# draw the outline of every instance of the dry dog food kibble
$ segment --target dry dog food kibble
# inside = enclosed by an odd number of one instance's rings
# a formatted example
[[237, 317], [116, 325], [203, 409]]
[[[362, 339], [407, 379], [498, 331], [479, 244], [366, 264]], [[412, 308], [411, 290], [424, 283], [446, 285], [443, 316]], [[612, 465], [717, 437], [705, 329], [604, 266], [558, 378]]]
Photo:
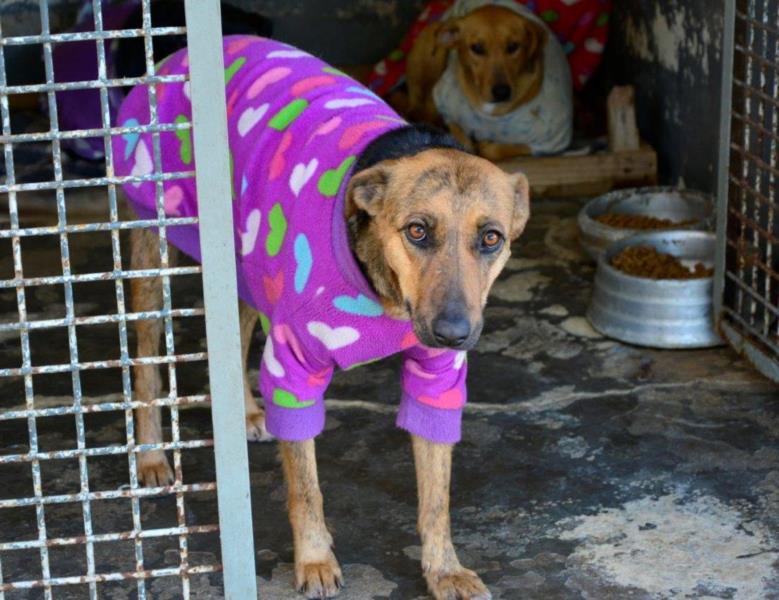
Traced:
[[595, 220], [602, 224], [613, 227], [626, 229], [647, 230], [668, 229], [688, 226], [696, 221], [688, 220], [677, 222], [664, 218], [660, 218], [647, 215], [636, 214], [606, 213], [595, 217]]
[[691, 269], [682, 264], [676, 256], [658, 252], [653, 246], [634, 246], [625, 249], [611, 259], [611, 264], [616, 268], [629, 275], [654, 279], [692, 279], [709, 277], [713, 275], [713, 268], [707, 268], [703, 263], [698, 263]]

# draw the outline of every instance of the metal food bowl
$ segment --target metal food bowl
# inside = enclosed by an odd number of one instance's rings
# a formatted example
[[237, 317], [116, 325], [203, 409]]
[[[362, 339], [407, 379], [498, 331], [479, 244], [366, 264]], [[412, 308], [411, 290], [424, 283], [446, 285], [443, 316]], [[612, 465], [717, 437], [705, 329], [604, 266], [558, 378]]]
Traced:
[[707, 232], [678, 230], [643, 233], [610, 245], [599, 260], [595, 280], [594, 291], [587, 317], [594, 328], [606, 336], [637, 345], [661, 348], [700, 348], [721, 345], [722, 341], [714, 330], [712, 312], [712, 297], [713, 277], [683, 280], [669, 279], [653, 279], [629, 275], [613, 267], [610, 262], [612, 257], [630, 246], [653, 246], [660, 252], [676, 256], [688, 267], [700, 262], [709, 267], [713, 265], [715, 250], [715, 235]]
[[579, 211], [578, 220], [580, 243], [593, 260], [597, 260], [609, 244], [634, 235], [658, 230], [642, 230], [614, 227], [598, 222], [595, 218], [606, 213], [637, 214], [668, 219], [675, 222], [693, 221], [677, 228], [688, 230], [705, 230], [709, 228], [713, 213], [714, 204], [711, 197], [700, 192], [689, 190], [681, 190], [671, 187], [650, 187], [619, 190], [605, 194], [590, 201]]

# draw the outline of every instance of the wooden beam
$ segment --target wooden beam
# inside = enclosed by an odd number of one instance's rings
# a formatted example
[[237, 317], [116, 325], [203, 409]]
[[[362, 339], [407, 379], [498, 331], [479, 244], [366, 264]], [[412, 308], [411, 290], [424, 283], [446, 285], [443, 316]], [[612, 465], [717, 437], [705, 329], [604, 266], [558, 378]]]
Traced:
[[636, 117], [635, 104], [635, 91], [632, 85], [615, 86], [608, 95], [607, 106], [608, 143], [610, 152], [620, 152], [637, 150], [641, 147]]
[[584, 156], [520, 157], [503, 161], [498, 165], [509, 173], [522, 172], [528, 176], [533, 196], [584, 196], [602, 194], [616, 187], [651, 185], [657, 182], [657, 159], [655, 151], [648, 144], [642, 143], [639, 149], [620, 152], [605, 152]]

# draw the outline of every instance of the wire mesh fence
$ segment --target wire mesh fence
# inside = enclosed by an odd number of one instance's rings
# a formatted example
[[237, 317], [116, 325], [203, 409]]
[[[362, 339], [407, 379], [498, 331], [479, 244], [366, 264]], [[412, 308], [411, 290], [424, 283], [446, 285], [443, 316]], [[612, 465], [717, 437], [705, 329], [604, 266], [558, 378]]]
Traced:
[[778, 199], [776, 187], [779, 180], [779, 158], [777, 151], [779, 140], [779, 3], [775, 0], [738, 0], [728, 3], [723, 100], [723, 144], [721, 162], [719, 231], [720, 255], [718, 276], [720, 288], [716, 299], [723, 332], [737, 348], [744, 351], [760, 369], [775, 378], [779, 378], [779, 216], [776, 211]]
[[[168, 218], [165, 213], [163, 184], [167, 181], [194, 176], [194, 172], [163, 173], [159, 137], [164, 132], [190, 132], [191, 123], [158, 123], [156, 94], [167, 84], [184, 81], [182, 77], [155, 75], [154, 41], [162, 36], [184, 35], [184, 27], [153, 27], [150, 0], [139, 0], [143, 26], [131, 30], [107, 26], [101, 0], [91, 1], [88, 27], [79, 32], [53, 33], [48, 1], [38, 1], [40, 29], [25, 35], [4, 36], [0, 18], [0, 114], [2, 118], [3, 172], [0, 181], [0, 203], [5, 214], [0, 225], [0, 515], [0, 600], [39, 598], [155, 597], [155, 583], [165, 577], [174, 597], [190, 598], [190, 580], [220, 571], [213, 442], [209, 421], [194, 416], [195, 426], [183, 425], [182, 409], [208, 405], [201, 275], [200, 265], [171, 265], [167, 236], [169, 229], [198, 222], [196, 218]], [[144, 406], [133, 393], [133, 366], [157, 365], [166, 375], [167, 389], [151, 402], [167, 413], [164, 441], [156, 445], [137, 442], [133, 409]], [[136, 136], [151, 131], [153, 173], [115, 176], [112, 136]], [[117, 91], [137, 83], [148, 86], [150, 123], [120, 127], [113, 121]], [[96, 77], [65, 81], [55, 73], [57, 47], [87, 43], [94, 53]], [[9, 83], [6, 54], [14, 46], [39, 46], [46, 80], [21, 84]], [[131, 230], [152, 227], [159, 235], [160, 269], [131, 270], [127, 244]], [[65, 128], [60, 123], [64, 93], [90, 93], [100, 112], [99, 127]], [[110, 67], [106, 52], [118, 39], [142, 40], [144, 75], [118, 78]], [[122, 183], [155, 181], [157, 219], [137, 219], [123, 209], [120, 190]], [[137, 470], [139, 452], [162, 449], [172, 459], [174, 483], [160, 487], [142, 487]], [[160, 278], [163, 304], [158, 310], [134, 312], [128, 302], [127, 281], [139, 278]], [[157, 356], [136, 356], [133, 324], [152, 319], [162, 323], [163, 343]], [[89, 141], [99, 161], [72, 158], [71, 150]], [[24, 120], [41, 105], [44, 119]], [[236, 305], [236, 296], [227, 291], [226, 302]], [[176, 333], [179, 328], [189, 332], [184, 341]], [[120, 589], [131, 596], [114, 596]]]

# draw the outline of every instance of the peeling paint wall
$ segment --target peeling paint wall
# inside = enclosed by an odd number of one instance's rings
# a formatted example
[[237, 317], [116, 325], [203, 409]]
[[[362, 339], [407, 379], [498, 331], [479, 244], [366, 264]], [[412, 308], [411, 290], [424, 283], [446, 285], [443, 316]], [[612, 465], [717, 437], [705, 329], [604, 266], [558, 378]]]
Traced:
[[637, 112], [641, 134], [658, 150], [661, 179], [665, 182], [711, 192], [715, 190], [719, 135], [718, 127], [721, 71], [721, 40], [723, 28], [724, 0], [623, 0], [615, 3], [606, 67], [609, 79], [614, 83], [633, 83], [637, 89]]
[[[332, 63], [342, 65], [368, 64], [380, 60], [398, 43], [421, 10], [425, 0], [222, 0], [232, 5], [270, 18], [274, 24], [274, 37], [300, 47], [319, 56]], [[0, 0], [0, 15], [3, 27], [3, 35], [20, 35], [40, 32], [37, 0]], [[67, 26], [84, 0], [49, 0], [52, 18], [52, 27], [56, 30]], [[35, 67], [34, 61], [20, 55], [18, 61], [27, 63], [26, 68]], [[106, 5], [110, 0], [103, 0]]]

